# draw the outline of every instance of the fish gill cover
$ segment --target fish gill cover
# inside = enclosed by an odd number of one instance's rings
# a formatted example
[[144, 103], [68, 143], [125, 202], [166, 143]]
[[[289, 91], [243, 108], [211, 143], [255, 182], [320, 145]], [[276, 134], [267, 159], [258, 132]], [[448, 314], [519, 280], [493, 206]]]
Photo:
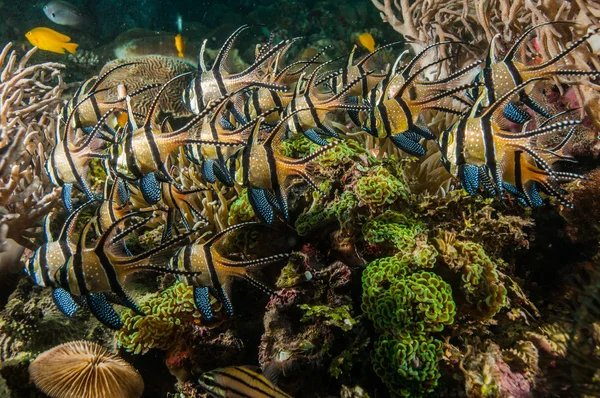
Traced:
[[[591, 397], [600, 395], [599, 281], [600, 177], [598, 169], [600, 8], [596, 2], [528, 1], [248, 1], [222, 2], [103, 0], [53, 1], [36, 4], [1, 2], [4, 47], [0, 56], [0, 396], [107, 396], [182, 397], [226, 396], [281, 397], [434, 397]], [[61, 374], [79, 382], [65, 384]]]

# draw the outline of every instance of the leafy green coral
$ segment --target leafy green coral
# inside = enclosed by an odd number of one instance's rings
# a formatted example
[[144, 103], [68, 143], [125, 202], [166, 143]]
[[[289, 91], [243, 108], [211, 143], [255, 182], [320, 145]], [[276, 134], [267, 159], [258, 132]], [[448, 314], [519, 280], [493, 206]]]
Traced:
[[489, 257], [482, 246], [471, 241], [465, 241], [457, 240], [452, 234], [445, 234], [433, 239], [439, 250], [441, 258], [450, 269], [461, 274], [460, 290], [465, 296], [467, 302], [473, 304], [464, 309], [468, 316], [484, 320], [492, 318], [506, 303], [507, 290], [497, 270], [498, 264]]
[[424, 224], [399, 213], [392, 211], [388, 211], [373, 219], [363, 226], [363, 236], [367, 244], [389, 250], [397, 251], [397, 256], [402, 258], [407, 263], [413, 264], [417, 267], [432, 267], [438, 254], [436, 249], [428, 243], [427, 234], [427, 229]]
[[413, 333], [405, 330], [401, 330], [394, 333], [383, 333], [375, 344], [373, 354], [374, 369], [377, 375], [384, 380], [389, 389], [397, 395], [407, 397], [421, 396], [425, 393], [432, 392], [435, 387], [440, 376], [438, 363], [442, 356], [442, 342], [424, 333]]
[[397, 257], [389, 257], [373, 261], [363, 273], [363, 298], [362, 309], [377, 328], [383, 331], [400, 329], [418, 332], [443, 330], [444, 326], [453, 323], [455, 312], [455, 304], [452, 298], [452, 291], [450, 286], [434, 273], [423, 271], [413, 271], [412, 267]]
[[[357, 140], [350, 139], [337, 142], [334, 148], [328, 151], [317, 159], [316, 163], [324, 167], [332, 167], [350, 163], [359, 155], [369, 156], [365, 148]], [[309, 140], [302, 134], [298, 134], [282, 143], [282, 151], [283, 155], [293, 157], [301, 157], [318, 150], [321, 146]]]
[[367, 175], [359, 179], [354, 188], [357, 198], [363, 203], [369, 206], [378, 207], [392, 204], [401, 198], [407, 199], [409, 192], [409, 188], [385, 167], [381, 165], [372, 168]]
[[[166, 350], [179, 339], [191, 324], [201, 325], [201, 316], [195, 305], [192, 287], [178, 281], [174, 285], [164, 290], [157, 295], [143, 302], [140, 307], [146, 315], [138, 315], [129, 309], [124, 311], [121, 315], [124, 325], [116, 334], [117, 343], [130, 352], [137, 354], [146, 352], [150, 349], [155, 348]], [[216, 303], [213, 299], [213, 308]]]
[[402, 396], [418, 396], [430, 391], [435, 387], [440, 376], [437, 363], [441, 357], [441, 342], [432, 337], [430, 333], [442, 331], [445, 325], [453, 324], [456, 310], [451, 287], [436, 274], [426, 271], [416, 271], [414, 265], [399, 257], [388, 257], [376, 260], [369, 264], [363, 273], [363, 296], [362, 309], [381, 334], [373, 352], [374, 369], [393, 393]]
[[247, 189], [244, 188], [235, 201], [231, 205], [229, 209], [228, 218], [228, 224], [231, 225], [250, 221], [255, 218], [255, 214], [253, 209], [249, 201], [248, 196]]

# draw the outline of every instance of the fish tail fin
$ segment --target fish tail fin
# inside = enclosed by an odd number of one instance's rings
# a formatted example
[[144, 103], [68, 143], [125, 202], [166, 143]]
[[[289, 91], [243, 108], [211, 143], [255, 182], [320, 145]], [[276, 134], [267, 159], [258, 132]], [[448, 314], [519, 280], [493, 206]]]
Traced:
[[63, 46], [65, 50], [72, 54], [75, 54], [76, 50], [77, 49], [79, 45], [75, 43], [64, 43]]

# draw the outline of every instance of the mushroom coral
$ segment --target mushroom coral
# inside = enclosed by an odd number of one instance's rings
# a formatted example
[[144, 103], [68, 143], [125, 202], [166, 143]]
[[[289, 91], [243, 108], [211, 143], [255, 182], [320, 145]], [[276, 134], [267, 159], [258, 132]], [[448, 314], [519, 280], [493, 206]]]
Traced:
[[31, 378], [37, 387], [52, 398], [102, 398], [106, 397], [117, 398], [134, 398], [141, 397], [144, 389], [144, 383], [140, 375], [135, 368], [119, 357], [98, 344], [87, 341], [73, 341], [55, 347], [43, 353], [29, 365], [29, 371]]

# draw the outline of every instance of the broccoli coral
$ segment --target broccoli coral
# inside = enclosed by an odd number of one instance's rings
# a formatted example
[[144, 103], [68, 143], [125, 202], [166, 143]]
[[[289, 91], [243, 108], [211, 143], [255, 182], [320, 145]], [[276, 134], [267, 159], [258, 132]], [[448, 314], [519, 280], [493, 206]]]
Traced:
[[386, 168], [382, 166], [376, 166], [370, 171], [368, 175], [363, 177], [358, 180], [354, 188], [356, 195], [361, 202], [369, 206], [378, 207], [392, 204], [401, 198], [407, 198], [409, 190], [407, 186], [395, 176]]
[[431, 392], [436, 386], [440, 375], [438, 367], [438, 363], [442, 356], [442, 342], [423, 333], [413, 333], [403, 330], [393, 333], [383, 334], [375, 344], [373, 355], [374, 368], [377, 375], [384, 380], [390, 391], [400, 396], [410, 397], [421, 396], [425, 393]]
[[373, 261], [363, 273], [363, 298], [362, 309], [381, 334], [373, 353], [374, 369], [391, 391], [403, 396], [416, 395], [431, 391], [437, 384], [439, 374], [437, 363], [441, 357], [441, 342], [431, 337], [429, 333], [442, 331], [445, 326], [453, 323], [456, 310], [451, 287], [434, 273], [425, 271], [414, 271], [412, 265], [397, 257], [389, 257]]
[[376, 246], [383, 249], [398, 251], [398, 256], [405, 260], [405, 262], [413, 264], [417, 267], [432, 267], [437, 256], [437, 250], [427, 242], [427, 228], [420, 222], [410, 219], [404, 215], [393, 211], [387, 211], [365, 224], [363, 228], [363, 235], [365, 240], [369, 245]]
[[[140, 307], [145, 314], [144, 316], [136, 314], [130, 309], [124, 311], [121, 315], [124, 325], [116, 334], [117, 343], [128, 351], [137, 354], [146, 352], [150, 349], [155, 348], [166, 350], [179, 340], [181, 336], [191, 324], [201, 324], [201, 316], [195, 305], [193, 287], [177, 281], [173, 286], [166, 289], [157, 295], [142, 303]], [[218, 310], [216, 300], [213, 300], [213, 311]]]

